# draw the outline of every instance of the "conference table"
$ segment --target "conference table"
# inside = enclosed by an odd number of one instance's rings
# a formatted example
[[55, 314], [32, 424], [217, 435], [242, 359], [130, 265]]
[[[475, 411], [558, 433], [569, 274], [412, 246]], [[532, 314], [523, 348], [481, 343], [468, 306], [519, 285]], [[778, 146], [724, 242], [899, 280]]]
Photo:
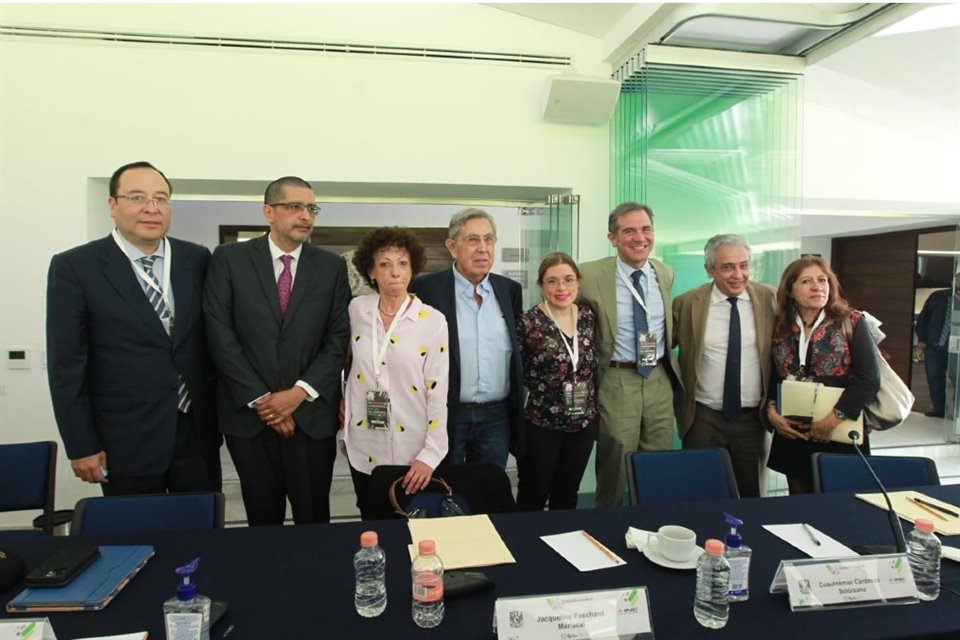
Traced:
[[[639, 586], [648, 588], [655, 639], [679, 638], [834, 638], [875, 640], [889, 638], [960, 638], [960, 564], [942, 560], [942, 593], [937, 601], [905, 605], [792, 613], [785, 594], [769, 594], [769, 586], [780, 560], [806, 557], [795, 548], [761, 528], [763, 524], [807, 522], [846, 545], [893, 543], [886, 513], [846, 493], [782, 497], [708, 501], [558, 512], [494, 514], [490, 517], [517, 562], [482, 569], [496, 584], [495, 591], [446, 602], [446, 617], [437, 629], [420, 630], [411, 620], [409, 533], [403, 520], [274, 527], [235, 528], [204, 532], [92, 537], [88, 538], [0, 537], [0, 545], [21, 554], [31, 567], [64, 545], [81, 540], [107, 544], [152, 544], [157, 554], [103, 611], [49, 614], [59, 640], [146, 630], [152, 640], [165, 639], [161, 603], [173, 595], [178, 579], [173, 569], [198, 555], [203, 561], [195, 578], [201, 593], [228, 602], [229, 610], [211, 632], [212, 640], [255, 640], [329, 638], [439, 638], [491, 640], [495, 598]], [[654, 530], [667, 523], [694, 528], [701, 546], [706, 538], [725, 535], [724, 511], [743, 519], [743, 543], [753, 548], [749, 601], [732, 604], [728, 625], [719, 631], [700, 628], [692, 614], [696, 572], [664, 569], [625, 545], [627, 527]], [[352, 561], [362, 530], [376, 529], [387, 557], [388, 608], [379, 618], [363, 619], [354, 612]], [[540, 540], [539, 536], [584, 529], [628, 562], [621, 567], [581, 573]], [[920, 488], [924, 493], [960, 505], [960, 485]], [[0, 595], [3, 605], [20, 591], [23, 583]], [[960, 546], [960, 536], [940, 537], [947, 546]]]

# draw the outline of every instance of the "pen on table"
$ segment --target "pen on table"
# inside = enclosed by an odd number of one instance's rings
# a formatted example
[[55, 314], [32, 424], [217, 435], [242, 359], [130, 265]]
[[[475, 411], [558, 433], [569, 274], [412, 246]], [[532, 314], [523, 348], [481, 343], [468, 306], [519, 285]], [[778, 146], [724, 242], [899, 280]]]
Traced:
[[227, 636], [231, 634], [231, 633], [234, 629], [234, 625], [231, 624], [225, 631], [222, 637], [223, 638], [227, 638]]
[[947, 521], [947, 518], [941, 514], [927, 506], [915, 498], [907, 496], [907, 500], [913, 504], [941, 520]]
[[802, 527], [812, 542], [817, 546], [821, 546], [821, 542], [814, 534], [812, 529], [805, 523], [803, 523]]
[[956, 517], [960, 517], [960, 513], [951, 510], [931, 502], [929, 502], [920, 498], [913, 498], [913, 500], [920, 504], [930, 507], [936, 510], [951, 516]]
[[609, 559], [614, 562], [617, 562], [617, 558], [603, 545], [587, 532], [581, 530], [581, 534], [590, 542], [595, 546]]

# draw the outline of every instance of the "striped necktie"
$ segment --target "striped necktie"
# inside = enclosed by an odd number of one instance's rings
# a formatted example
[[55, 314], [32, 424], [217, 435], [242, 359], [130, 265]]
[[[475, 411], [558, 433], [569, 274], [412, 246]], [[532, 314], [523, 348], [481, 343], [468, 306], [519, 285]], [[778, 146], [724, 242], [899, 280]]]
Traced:
[[[634, 341], [638, 349], [636, 334], [647, 334], [649, 329], [646, 311], [642, 305], [634, 298], [633, 303], [635, 334]], [[634, 287], [641, 298], [645, 301], [644, 291], [641, 282], [642, 271], [638, 269], [632, 272], [631, 279]], [[638, 365], [637, 370], [638, 374], [644, 378], [648, 378], [653, 369], [651, 366], [642, 366]]]
[[[157, 256], [152, 255], [139, 258], [138, 260], [148, 278], [154, 283], [155, 287], [143, 286], [149, 302], [161, 320], [166, 331], [170, 333], [169, 327], [172, 326], [173, 317], [164, 297], [160, 292], [160, 284], [153, 270], [153, 265]], [[191, 407], [191, 399], [182, 376], [178, 373], [177, 409], [186, 414]]]

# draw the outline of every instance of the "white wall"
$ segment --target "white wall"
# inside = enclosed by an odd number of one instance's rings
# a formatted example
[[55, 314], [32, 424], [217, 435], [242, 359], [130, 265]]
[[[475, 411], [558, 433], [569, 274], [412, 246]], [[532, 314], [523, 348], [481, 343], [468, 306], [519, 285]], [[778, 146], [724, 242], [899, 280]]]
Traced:
[[[50, 255], [89, 240], [88, 219], [108, 221], [101, 180], [126, 161], [148, 159], [173, 178], [265, 182], [290, 173], [312, 181], [496, 185], [568, 188], [581, 195], [582, 220], [603, 219], [608, 209], [608, 128], [543, 123], [538, 103], [545, 78], [559, 69], [505, 64], [363, 57], [311, 53], [5, 38], [0, 41], [0, 182], [0, 344], [43, 349], [45, 274]], [[3, 5], [4, 23], [194, 34], [226, 33], [262, 37], [474, 48], [572, 55], [578, 72], [608, 74], [596, 39], [477, 5], [251, 5]], [[0, 371], [0, 442], [57, 438], [43, 370]], [[58, 504], [63, 509], [93, 490], [75, 481], [61, 458]], [[581, 256], [605, 255], [606, 240], [582, 221]]]

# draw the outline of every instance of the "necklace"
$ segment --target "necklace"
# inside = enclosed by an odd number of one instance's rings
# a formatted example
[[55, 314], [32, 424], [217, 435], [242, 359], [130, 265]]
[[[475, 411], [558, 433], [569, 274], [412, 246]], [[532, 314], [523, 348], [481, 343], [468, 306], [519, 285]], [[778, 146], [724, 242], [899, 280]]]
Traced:
[[395, 317], [397, 314], [397, 310], [392, 313], [386, 311], [382, 306], [383, 305], [378, 305], [380, 312], [389, 317]]

